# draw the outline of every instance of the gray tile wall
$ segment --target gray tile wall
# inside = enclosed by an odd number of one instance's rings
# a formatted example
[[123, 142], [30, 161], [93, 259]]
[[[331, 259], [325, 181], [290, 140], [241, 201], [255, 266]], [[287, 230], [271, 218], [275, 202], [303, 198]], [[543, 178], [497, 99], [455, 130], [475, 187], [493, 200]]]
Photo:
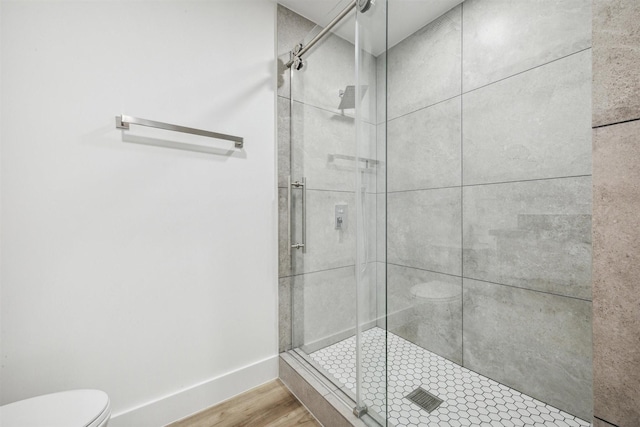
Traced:
[[447, 274], [459, 275], [461, 268], [460, 246], [461, 238], [460, 218], [461, 214], [460, 188], [445, 188], [440, 189], [394, 192], [388, 194], [387, 199], [388, 208], [387, 229], [387, 262]]
[[463, 257], [465, 277], [587, 300], [591, 300], [591, 178], [586, 177], [540, 180], [465, 187], [463, 191], [464, 207], [464, 248]]
[[577, 387], [576, 384], [592, 384], [591, 333], [591, 302], [573, 298], [562, 298], [552, 294], [514, 288], [464, 278], [464, 360], [465, 366], [504, 384], [511, 386], [554, 406], [589, 420], [592, 412], [592, 398], [591, 387]]
[[629, 426], [640, 425], [640, 206], [640, 119], [632, 122], [598, 128], [594, 132], [594, 253], [594, 369], [595, 415], [619, 426]]
[[[584, 175], [591, 175], [591, 145], [584, 142], [590, 140], [591, 50], [588, 49], [467, 93], [463, 96], [464, 172], [464, 185]], [[537, 2], [522, 2], [526, 4]]]
[[594, 351], [594, 416], [594, 426], [611, 426], [630, 427], [640, 425], [640, 245], [640, 224], [638, 213], [640, 209], [640, 56], [640, 2], [633, 0], [594, 0], [593, 5], [593, 149], [594, 169], [593, 176], [594, 210], [593, 234], [594, 250], [593, 329]]
[[[462, 365], [462, 278], [451, 275], [447, 275], [388, 263], [387, 268], [388, 281], [394, 285], [394, 292], [389, 294], [386, 308], [388, 311], [387, 326], [390, 331], [410, 341], [418, 344], [422, 347], [457, 363]], [[452, 296], [459, 296], [450, 300], [431, 303], [419, 299], [421, 284], [436, 282], [444, 284], [450, 287]]]
[[389, 120], [456, 96], [461, 94], [460, 66], [461, 56], [461, 7], [456, 7], [389, 50], [387, 60], [387, 112]]
[[638, 19], [640, 4], [635, 0], [593, 0], [593, 29], [594, 47], [593, 70], [593, 126], [609, 125], [615, 123], [638, 119], [640, 108], [640, 63]]
[[388, 190], [391, 192], [407, 190], [420, 190], [446, 187], [461, 186], [461, 152], [460, 148], [461, 132], [461, 97], [458, 96], [426, 108], [417, 110], [390, 121], [387, 126], [387, 138], [394, 143], [388, 153]]
[[[387, 289], [388, 325], [394, 332], [426, 348], [542, 400], [589, 420], [592, 416], [591, 333], [591, 5], [590, 0], [538, 1], [468, 0], [388, 50], [387, 189]], [[435, 282], [445, 282], [460, 298], [458, 304], [428, 302], [417, 297], [418, 290]], [[436, 323], [441, 334], [427, 328]]]
[[515, 75], [574, 53], [591, 47], [591, 0], [546, 0], [524, 1], [484, 0], [468, 0], [464, 2], [463, 73], [464, 90], [468, 91]]

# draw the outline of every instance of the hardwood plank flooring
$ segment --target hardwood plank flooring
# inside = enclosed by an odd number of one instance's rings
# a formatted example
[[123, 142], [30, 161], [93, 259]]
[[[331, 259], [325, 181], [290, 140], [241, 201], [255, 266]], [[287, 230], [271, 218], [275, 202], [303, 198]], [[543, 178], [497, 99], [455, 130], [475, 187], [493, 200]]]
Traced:
[[313, 427], [321, 427], [321, 425], [283, 384], [278, 379], [262, 385], [182, 420], [173, 423], [166, 427], [185, 427], [242, 426], [261, 427], [265, 426], [274, 427], [300, 426]]

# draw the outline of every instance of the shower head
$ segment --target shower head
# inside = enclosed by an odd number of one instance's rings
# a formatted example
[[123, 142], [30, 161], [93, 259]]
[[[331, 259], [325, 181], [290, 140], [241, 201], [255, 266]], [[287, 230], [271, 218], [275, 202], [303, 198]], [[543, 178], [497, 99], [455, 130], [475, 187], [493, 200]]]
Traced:
[[[349, 109], [355, 109], [355, 85], [350, 85], [346, 86], [345, 90], [340, 90], [339, 95], [341, 99], [338, 109], [342, 110]], [[369, 87], [365, 85], [361, 85], [361, 95], [361, 100]]]

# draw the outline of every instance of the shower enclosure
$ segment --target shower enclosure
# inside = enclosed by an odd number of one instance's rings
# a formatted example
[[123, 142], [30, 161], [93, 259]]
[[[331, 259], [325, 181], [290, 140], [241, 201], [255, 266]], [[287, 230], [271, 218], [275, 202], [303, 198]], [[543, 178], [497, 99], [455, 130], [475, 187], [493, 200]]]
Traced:
[[465, 426], [484, 425], [588, 426], [592, 416], [591, 377], [591, 12], [589, 0], [481, 0], [420, 2], [343, 0], [331, 5], [322, 27], [282, 5], [278, 11], [278, 114], [280, 214], [280, 347], [332, 384], [336, 396], [367, 425], [417, 426], [422, 425]]

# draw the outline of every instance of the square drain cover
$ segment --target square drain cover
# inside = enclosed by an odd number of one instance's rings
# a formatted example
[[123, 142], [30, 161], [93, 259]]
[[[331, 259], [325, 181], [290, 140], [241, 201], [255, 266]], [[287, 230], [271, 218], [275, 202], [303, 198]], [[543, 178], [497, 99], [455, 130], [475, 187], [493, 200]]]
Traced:
[[430, 413], [436, 409], [444, 401], [420, 387], [410, 393], [405, 397], [408, 399]]

